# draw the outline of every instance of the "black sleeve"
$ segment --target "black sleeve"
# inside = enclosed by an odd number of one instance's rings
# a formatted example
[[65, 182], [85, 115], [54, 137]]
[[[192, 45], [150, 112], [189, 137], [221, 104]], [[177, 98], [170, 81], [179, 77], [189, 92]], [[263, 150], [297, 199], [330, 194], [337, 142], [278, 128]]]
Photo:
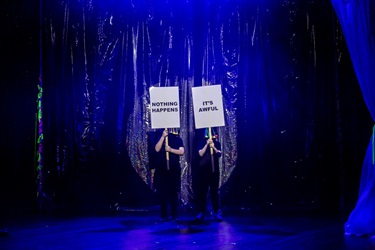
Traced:
[[[215, 146], [216, 149], [221, 151], [221, 146], [220, 142], [216, 141], [214, 142]], [[216, 156], [217, 158], [221, 157], [222, 153], [217, 153]]]
[[203, 148], [206, 143], [206, 140], [200, 140], [197, 145], [196, 154], [199, 155], [199, 151]]

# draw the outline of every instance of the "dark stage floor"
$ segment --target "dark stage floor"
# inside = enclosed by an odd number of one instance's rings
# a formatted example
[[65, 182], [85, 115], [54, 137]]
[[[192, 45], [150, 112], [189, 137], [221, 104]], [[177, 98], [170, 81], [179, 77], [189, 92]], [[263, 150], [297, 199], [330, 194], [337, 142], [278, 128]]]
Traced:
[[141, 209], [137, 210], [124, 209], [108, 214], [77, 216], [51, 216], [41, 215], [19, 219], [7, 219], [5, 228], [1, 230], [0, 249], [119, 249], [133, 250], [140, 249], [315, 249], [324, 250], [351, 249], [356, 250], [375, 249], [375, 239], [371, 238], [344, 236], [343, 227], [343, 219], [335, 216], [288, 213], [269, 214], [252, 212], [240, 210], [223, 211], [224, 222], [216, 222], [207, 218], [203, 224], [194, 222], [194, 215], [189, 212], [182, 212], [178, 221], [160, 222], [157, 209]]

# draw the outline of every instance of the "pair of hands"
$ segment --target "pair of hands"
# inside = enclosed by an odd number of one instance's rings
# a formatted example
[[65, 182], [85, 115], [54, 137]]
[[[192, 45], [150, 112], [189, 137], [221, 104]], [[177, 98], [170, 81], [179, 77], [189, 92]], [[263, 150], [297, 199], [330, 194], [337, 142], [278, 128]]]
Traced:
[[221, 150], [218, 150], [215, 146], [214, 142], [212, 138], [210, 139], [211, 138], [207, 139], [206, 144], [208, 146], [213, 149], [215, 153], [221, 153]]
[[208, 140], [207, 138], [206, 145], [209, 146], [210, 148], [214, 148], [214, 143], [212, 139], [213, 138], [209, 138]]
[[214, 143], [213, 139], [211, 138], [210, 138], [206, 140], [206, 142], [205, 146], [201, 149], [199, 151], [199, 155], [202, 157], [205, 153], [208, 147], [209, 147], [216, 153], [221, 153], [221, 151], [216, 149]]
[[[166, 128], [163, 132], [162, 136], [164, 140], [168, 135], [168, 131]], [[165, 151], [167, 152], [171, 152], [171, 147], [166, 145], [165, 147]]]

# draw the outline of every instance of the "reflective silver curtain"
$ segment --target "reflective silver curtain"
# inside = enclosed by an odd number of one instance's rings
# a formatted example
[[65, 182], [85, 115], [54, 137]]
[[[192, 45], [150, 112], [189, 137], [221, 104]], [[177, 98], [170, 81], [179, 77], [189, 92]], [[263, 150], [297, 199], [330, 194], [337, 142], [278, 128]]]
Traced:
[[[181, 161], [182, 172], [181, 203], [188, 206], [193, 198], [192, 174], [197, 136], [194, 124], [191, 87], [218, 84], [222, 86], [225, 114], [225, 126], [218, 128], [224, 154], [220, 161], [222, 202], [243, 206], [261, 204], [269, 207], [288, 204], [314, 206], [338, 206], [343, 190], [341, 174], [348, 174], [343, 158], [352, 157], [349, 162], [354, 162], [362, 150], [359, 146], [357, 154], [346, 155], [343, 146], [344, 131], [352, 131], [341, 122], [347, 115], [342, 100], [344, 91], [353, 92], [347, 83], [355, 81], [339, 26], [334, 16], [330, 1], [209, 1], [126, 0], [122, 1], [73, 1], [43, 1], [41, 10], [42, 30], [42, 68], [44, 95], [43, 105], [45, 142], [45, 160], [41, 185], [43, 202], [50, 203], [55, 199], [61, 202], [81, 202], [102, 197], [106, 204], [113, 204], [123, 199], [128, 203], [149, 200], [153, 193], [153, 170], [149, 168], [150, 132], [149, 88], [153, 86], [178, 86], [180, 93], [181, 123], [180, 134], [184, 142], [186, 152]], [[334, 162], [327, 169], [326, 162]]]

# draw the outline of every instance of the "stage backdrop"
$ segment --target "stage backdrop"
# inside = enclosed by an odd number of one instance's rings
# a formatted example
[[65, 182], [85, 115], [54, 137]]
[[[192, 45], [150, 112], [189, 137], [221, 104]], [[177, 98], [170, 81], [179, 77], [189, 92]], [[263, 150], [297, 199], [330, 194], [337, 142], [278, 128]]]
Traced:
[[194, 195], [193, 188], [195, 145], [199, 134], [194, 125], [192, 87], [220, 84], [222, 88], [225, 126], [218, 127], [219, 137], [223, 150], [220, 166], [221, 201], [223, 206], [275, 208], [288, 207], [314, 209], [342, 210], [353, 207], [362, 163], [371, 132], [371, 119], [361, 94], [339, 22], [329, 1], [187, 1], [113, 1], [41, 1], [41, 68], [38, 129], [36, 176], [38, 204], [44, 209], [88, 208], [99, 207], [115, 209], [156, 204], [152, 176], [149, 139], [153, 132], [150, 125], [150, 87], [178, 86], [180, 102], [180, 134], [185, 144], [185, 154], [181, 160], [182, 173], [181, 206], [191, 207]]

